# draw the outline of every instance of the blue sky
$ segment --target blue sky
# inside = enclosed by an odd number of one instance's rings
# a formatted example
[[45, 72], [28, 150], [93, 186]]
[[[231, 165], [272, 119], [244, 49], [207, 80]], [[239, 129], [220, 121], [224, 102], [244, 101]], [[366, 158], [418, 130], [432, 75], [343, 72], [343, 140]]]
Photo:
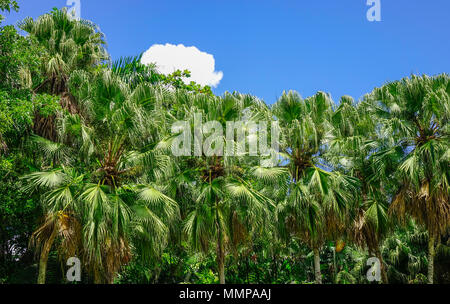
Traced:
[[[162, 1], [144, 0], [82, 0], [82, 17], [98, 24], [106, 35], [109, 51], [113, 59], [123, 56], [136, 55], [147, 50], [154, 44], [182, 44], [195, 47], [214, 56], [217, 71], [223, 71], [223, 78], [214, 91], [217, 95], [229, 90], [253, 94], [272, 104], [284, 90], [296, 90], [304, 97], [312, 95], [319, 90], [330, 92], [335, 102], [343, 95], [352, 95], [355, 99], [388, 81], [399, 79], [412, 73], [423, 73], [432, 75], [450, 71], [450, 0], [381, 0], [381, 22], [368, 22], [365, 15], [369, 7], [364, 0], [280, 0], [274, 1], [224, 0], [166, 0]], [[8, 15], [5, 22], [13, 24], [27, 16], [36, 17], [56, 7], [60, 8], [66, 6], [66, 0], [19, 0], [20, 12]]]

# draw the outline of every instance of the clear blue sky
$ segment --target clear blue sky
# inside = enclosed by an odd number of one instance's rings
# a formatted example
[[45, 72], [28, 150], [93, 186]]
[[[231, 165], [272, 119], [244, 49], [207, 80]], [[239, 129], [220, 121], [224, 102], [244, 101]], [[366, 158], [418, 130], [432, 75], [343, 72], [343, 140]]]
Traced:
[[[269, 103], [273, 103], [283, 90], [296, 89], [304, 98], [320, 90], [330, 92], [336, 102], [343, 95], [351, 95], [356, 99], [387, 81], [399, 79], [412, 73], [424, 73], [432, 75], [450, 71], [450, 0], [381, 0], [382, 22], [368, 22], [366, 18], [368, 7], [365, 0], [277, 0], [270, 1], [224, 0], [82, 0], [82, 17], [98, 24], [107, 37], [108, 49], [113, 59], [123, 56], [136, 55], [148, 49], [152, 44], [181, 43], [187, 46], [195, 46], [201, 50], [214, 55], [217, 70], [223, 71], [224, 77], [214, 92], [218, 94], [234, 90], [259, 96]], [[66, 0], [18, 0], [21, 12], [8, 15], [6, 23], [14, 23], [27, 16], [36, 17], [56, 7], [66, 6]]]

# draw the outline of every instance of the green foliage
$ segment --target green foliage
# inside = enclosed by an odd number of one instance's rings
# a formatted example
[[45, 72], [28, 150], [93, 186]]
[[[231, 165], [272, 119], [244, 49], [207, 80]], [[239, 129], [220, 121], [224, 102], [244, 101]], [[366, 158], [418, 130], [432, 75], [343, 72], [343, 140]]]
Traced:
[[186, 70], [182, 71], [181, 70], [177, 70], [171, 74], [167, 75], [161, 74], [160, 77], [160, 81], [165, 84], [175, 88], [176, 89], [183, 89], [192, 92], [200, 93], [212, 96], [213, 94], [210, 86], [202, 86], [192, 81], [187, 84], [185, 83], [184, 79], [187, 79], [191, 77], [190, 71]]
[[[39, 68], [39, 63], [41, 50], [31, 38], [19, 35], [13, 26], [0, 27], [0, 43], [1, 47], [0, 56], [0, 154], [5, 153], [10, 146], [11, 148], [21, 142], [22, 137], [32, 124], [32, 113], [31, 93], [28, 86], [24, 84], [33, 80], [23, 78], [23, 73], [24, 69], [36, 72]], [[2, 8], [9, 4], [2, 3]], [[14, 2], [10, 5], [14, 5]]]
[[[16, 1], [12, 0], [0, 0], [0, 11], [5, 12], [3, 11], [11, 12], [11, 10], [13, 10], [17, 12], [19, 9], [18, 3]], [[0, 15], [0, 23], [4, 20], [4, 16], [2, 15]]]
[[32, 104], [27, 96], [23, 98], [19, 97], [15, 97], [5, 91], [0, 91], [0, 136], [9, 132], [16, 132], [20, 133], [30, 126], [32, 122]]
[[[324, 91], [304, 99], [297, 92], [284, 93], [271, 108], [254, 96], [235, 93], [215, 97], [210, 87], [187, 81], [191, 72], [178, 70], [169, 75], [159, 74], [154, 65], [142, 65], [140, 56], [124, 58], [110, 64], [103, 35], [94, 23], [70, 19], [64, 10], [57, 9], [34, 20], [29, 18], [19, 24], [29, 35], [23, 38], [11, 25], [0, 29], [0, 283], [33, 282], [37, 272], [39, 282], [62, 282], [61, 262], [68, 257], [78, 255], [83, 263], [83, 283], [179, 283], [190, 284], [239, 283], [308, 284], [313, 283], [366, 284], [367, 259], [374, 256], [383, 259], [383, 282], [420, 284], [428, 281], [449, 282], [449, 156], [450, 80], [447, 74], [432, 77], [415, 75], [377, 88], [357, 103], [345, 95], [337, 105]], [[203, 113], [203, 122], [216, 120], [225, 128], [227, 121], [244, 120], [243, 132], [247, 136], [250, 123], [277, 119], [281, 136], [277, 165], [272, 168], [261, 167], [260, 158], [244, 154], [233, 158], [218, 156], [175, 157], [170, 151], [176, 140], [170, 131], [173, 123], [181, 120], [194, 123], [196, 113]], [[0, 0], [0, 11], [18, 10], [16, 1]]]
[[42, 117], [47, 117], [52, 116], [56, 114], [60, 111], [62, 110], [62, 108], [60, 104], [60, 99], [58, 96], [54, 96], [46, 94], [38, 94], [33, 97], [33, 103], [34, 109], [36, 109]]
[[[23, 84], [26, 88], [30, 88], [32, 83], [39, 82], [40, 64], [41, 58], [44, 54], [43, 50], [32, 37], [25, 37], [18, 34], [16, 29], [12, 26], [0, 27], [0, 43], [1, 47], [0, 58], [0, 88], [9, 90], [14, 89], [19, 89]], [[28, 70], [30, 74], [26, 74]]]
[[[39, 198], [36, 196], [31, 196], [26, 189], [26, 184], [18, 178], [28, 171], [32, 164], [26, 155], [10, 151], [8, 157], [0, 156], [0, 279], [6, 279], [6, 282], [10, 282], [9, 278], [18, 270], [31, 264], [32, 258], [32, 254], [27, 250], [29, 238], [36, 226], [36, 222], [39, 217], [40, 211], [38, 205]], [[33, 270], [29, 275], [35, 275]]]
[[400, 283], [417, 282], [426, 283], [426, 280], [422, 282], [420, 278], [426, 275], [427, 267], [427, 254], [422, 250], [427, 246], [428, 237], [427, 233], [417, 227], [414, 223], [410, 223], [409, 229], [402, 229], [397, 231], [386, 239], [384, 243], [382, 252], [388, 268], [388, 272], [392, 282]]

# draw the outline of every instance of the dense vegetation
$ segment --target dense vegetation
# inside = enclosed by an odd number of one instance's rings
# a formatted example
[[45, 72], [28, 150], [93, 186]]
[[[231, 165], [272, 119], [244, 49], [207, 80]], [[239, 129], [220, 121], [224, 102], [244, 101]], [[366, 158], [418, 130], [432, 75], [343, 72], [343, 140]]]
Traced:
[[[367, 283], [367, 258], [376, 256], [382, 263], [382, 283], [450, 283], [449, 125], [450, 113], [450, 77], [446, 74], [430, 77], [416, 75], [378, 87], [357, 102], [347, 95], [335, 104], [329, 94], [321, 92], [304, 100], [297, 92], [285, 92], [272, 107], [253, 96], [236, 93], [215, 96], [209, 87], [184, 83], [190, 71], [178, 71], [170, 75], [159, 74], [154, 66], [142, 66], [139, 56], [111, 62], [105, 46], [104, 36], [92, 22], [70, 19], [64, 10], [55, 10], [34, 20], [26, 19], [18, 26], [29, 35], [21, 36], [13, 26], [0, 26], [0, 283], [65, 283], [66, 259], [76, 255], [83, 263], [83, 283]], [[227, 121], [278, 121], [280, 134], [278, 166], [270, 168], [260, 166], [260, 158], [246, 154], [233, 157], [207, 156], [175, 157], [171, 152], [174, 136], [170, 131], [175, 120], [194, 122], [196, 113], [202, 113], [203, 122], [217, 120], [225, 126]], [[0, 0], [0, 10], [5, 11], [18, 10], [16, 1]]]

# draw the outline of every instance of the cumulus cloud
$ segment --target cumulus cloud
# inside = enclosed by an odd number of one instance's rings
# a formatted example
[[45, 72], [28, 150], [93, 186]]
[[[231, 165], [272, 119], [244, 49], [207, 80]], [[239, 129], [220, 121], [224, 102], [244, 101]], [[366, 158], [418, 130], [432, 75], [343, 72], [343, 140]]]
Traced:
[[160, 44], [154, 44], [143, 54], [141, 62], [145, 64], [155, 63], [159, 72], [165, 74], [169, 74], [178, 69], [183, 70], [188, 69], [191, 73], [191, 77], [185, 80], [186, 83], [194, 81], [202, 85], [208, 85], [213, 87], [217, 86], [223, 77], [223, 73], [220, 71], [215, 71], [215, 60], [213, 55], [201, 51], [197, 48], [193, 46], [189, 47], [184, 46], [183, 44], [175, 45], [168, 43], [164, 45]]

